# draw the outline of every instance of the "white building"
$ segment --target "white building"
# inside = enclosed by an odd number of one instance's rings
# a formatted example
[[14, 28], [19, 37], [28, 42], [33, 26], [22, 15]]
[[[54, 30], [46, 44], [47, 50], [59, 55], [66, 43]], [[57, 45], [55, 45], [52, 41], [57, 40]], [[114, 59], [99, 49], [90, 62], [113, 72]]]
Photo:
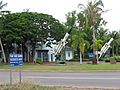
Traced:
[[[42, 44], [42, 48], [37, 48], [36, 50], [35, 59], [40, 58], [44, 61], [42, 62], [55, 62], [56, 57], [55, 57], [54, 53], [56, 45], [57, 47], [56, 40], [53, 39], [55, 38], [52, 38], [48, 37], [46, 42], [43, 46]], [[73, 58], [73, 52], [71, 48], [70, 47], [66, 47], [65, 50], [65, 60], [69, 60]]]

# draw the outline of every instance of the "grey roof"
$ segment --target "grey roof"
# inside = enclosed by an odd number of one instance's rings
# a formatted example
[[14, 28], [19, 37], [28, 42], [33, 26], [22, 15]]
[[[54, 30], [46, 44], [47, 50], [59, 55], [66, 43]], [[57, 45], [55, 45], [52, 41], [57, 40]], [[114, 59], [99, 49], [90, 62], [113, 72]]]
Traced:
[[65, 48], [66, 51], [72, 51], [72, 48], [67, 46]]

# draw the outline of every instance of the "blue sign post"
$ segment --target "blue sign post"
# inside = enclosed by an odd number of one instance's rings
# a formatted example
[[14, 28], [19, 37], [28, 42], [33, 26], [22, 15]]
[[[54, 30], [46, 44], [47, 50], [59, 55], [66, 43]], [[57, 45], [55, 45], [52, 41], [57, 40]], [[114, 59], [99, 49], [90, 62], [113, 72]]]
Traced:
[[94, 56], [94, 54], [93, 53], [89, 53], [89, 57], [91, 60]]
[[22, 66], [23, 64], [23, 56], [20, 54], [10, 54], [10, 65], [13, 66]]
[[[10, 65], [13, 66], [22, 66], [23, 64], [23, 55], [19, 54], [10, 54]], [[10, 85], [12, 85], [12, 71], [10, 69]], [[21, 68], [19, 71], [19, 81], [21, 84]]]

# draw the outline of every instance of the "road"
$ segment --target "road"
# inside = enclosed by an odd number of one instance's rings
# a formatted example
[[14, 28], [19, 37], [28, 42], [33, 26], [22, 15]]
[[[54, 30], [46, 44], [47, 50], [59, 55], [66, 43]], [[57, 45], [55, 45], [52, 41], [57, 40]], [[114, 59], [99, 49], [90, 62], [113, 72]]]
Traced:
[[[120, 72], [40, 72], [36, 71], [34, 72], [26, 71], [22, 71], [22, 83], [23, 81], [26, 82], [30, 82], [43, 85], [47, 85], [64, 86], [70, 86], [81, 87], [85, 87], [92, 88], [90, 87], [101, 88], [120, 88]], [[5, 83], [9, 83], [10, 81], [10, 72], [8, 71], [0, 71], [0, 84]], [[19, 72], [17, 71], [12, 71], [12, 79], [13, 83], [18, 82], [19, 82]]]

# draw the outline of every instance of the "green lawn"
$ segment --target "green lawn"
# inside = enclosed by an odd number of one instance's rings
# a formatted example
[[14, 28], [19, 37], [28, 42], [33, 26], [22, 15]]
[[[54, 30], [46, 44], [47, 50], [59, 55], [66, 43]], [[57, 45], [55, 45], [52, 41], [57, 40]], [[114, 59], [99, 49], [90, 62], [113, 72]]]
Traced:
[[24, 64], [23, 66], [17, 67], [13, 67], [9, 65], [0, 64], [0, 69], [6, 69], [19, 70], [21, 67], [21, 70], [28, 70], [39, 71], [37, 70], [42, 71], [79, 71], [77, 72], [82, 71], [120, 71], [120, 64], [99, 64], [95, 65], [91, 64], [75, 65], [46, 65], [32, 64]]

